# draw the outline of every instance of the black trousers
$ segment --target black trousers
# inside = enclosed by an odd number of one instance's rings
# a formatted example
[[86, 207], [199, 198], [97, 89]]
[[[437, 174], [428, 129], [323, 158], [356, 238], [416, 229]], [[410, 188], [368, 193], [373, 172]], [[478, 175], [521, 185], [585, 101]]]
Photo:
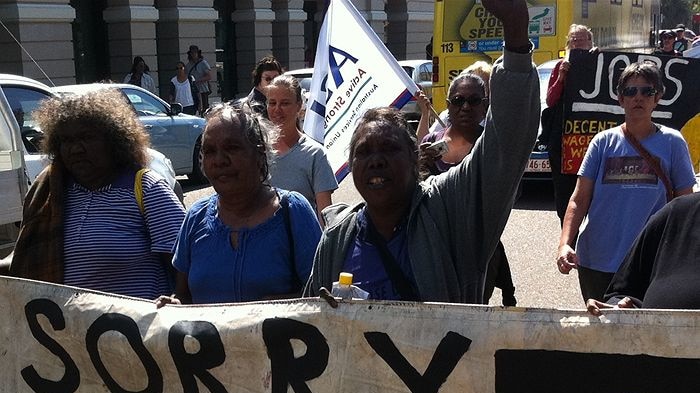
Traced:
[[513, 284], [511, 272], [503, 244], [499, 241], [498, 245], [491, 259], [487, 270], [484, 294], [484, 303], [488, 303], [493, 293], [495, 287], [501, 288], [502, 293], [502, 304], [505, 306], [516, 306], [516, 300], [514, 295], [515, 289]]
[[614, 273], [603, 272], [580, 266], [578, 266], [578, 274], [580, 286], [584, 303], [589, 299], [595, 299], [603, 302], [603, 300], [605, 293], [614, 275]]
[[575, 188], [577, 180], [577, 175], [565, 174], [561, 173], [561, 139], [557, 140], [553, 139], [548, 151], [552, 176], [554, 195], [557, 214], [560, 220], [560, 225], [563, 225], [563, 222], [568, 203]]

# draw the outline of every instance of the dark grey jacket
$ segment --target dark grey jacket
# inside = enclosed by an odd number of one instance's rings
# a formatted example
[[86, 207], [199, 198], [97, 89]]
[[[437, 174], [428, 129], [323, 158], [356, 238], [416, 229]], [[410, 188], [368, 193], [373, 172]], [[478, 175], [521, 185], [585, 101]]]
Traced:
[[[477, 141], [472, 151], [461, 164], [440, 175], [431, 177], [417, 186], [413, 197], [407, 225], [407, 234], [409, 241], [409, 256], [417, 285], [419, 298], [423, 301], [466, 303], [482, 303], [485, 277], [488, 262], [496, 247], [508, 219], [519, 182], [532, 149], [539, 126], [540, 104], [538, 75], [529, 55], [507, 52], [496, 62], [491, 78], [491, 99], [484, 132]], [[355, 218], [363, 203], [353, 206], [333, 205], [323, 211], [328, 226], [322, 236], [315, 257], [311, 280], [307, 293], [315, 294], [322, 285], [331, 289], [332, 282], [337, 280], [348, 251], [356, 235]]]

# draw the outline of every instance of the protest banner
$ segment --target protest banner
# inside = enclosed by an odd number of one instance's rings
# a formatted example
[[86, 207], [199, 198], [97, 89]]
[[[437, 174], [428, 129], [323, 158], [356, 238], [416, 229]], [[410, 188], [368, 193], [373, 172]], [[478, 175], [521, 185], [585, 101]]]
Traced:
[[389, 105], [399, 109], [412, 98], [418, 88], [349, 0], [331, 0], [319, 34], [313, 75], [304, 123], [304, 131], [325, 147], [329, 161], [338, 181], [342, 180], [349, 171], [347, 164], [348, 153], [347, 149], [357, 121], [367, 109]]
[[652, 114], [652, 120], [656, 123], [680, 130], [700, 111], [700, 75], [697, 71], [700, 67], [700, 59], [651, 55], [634, 53], [608, 52], [590, 53], [578, 50], [570, 53], [571, 66], [563, 97], [564, 107], [564, 119], [562, 141], [562, 173], [577, 174], [590, 140], [599, 132], [616, 126], [624, 122], [624, 111], [618, 104], [616, 86], [620, 75], [626, 66], [636, 61], [650, 61], [655, 63], [661, 70], [666, 91]]
[[153, 302], [28, 280], [0, 277], [0, 303], [5, 317], [0, 321], [0, 391], [7, 392], [290, 392], [500, 392], [695, 392], [700, 381], [700, 313], [696, 311], [610, 310], [600, 317], [593, 317], [580, 310], [525, 309], [431, 303], [364, 301], [341, 302], [334, 310], [322, 299], [303, 299], [223, 305], [155, 307]]

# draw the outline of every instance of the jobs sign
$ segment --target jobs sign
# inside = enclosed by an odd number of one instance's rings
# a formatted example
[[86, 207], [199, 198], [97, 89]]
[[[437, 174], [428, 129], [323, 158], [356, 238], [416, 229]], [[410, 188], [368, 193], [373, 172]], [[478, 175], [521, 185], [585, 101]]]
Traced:
[[562, 141], [562, 173], [577, 174], [590, 140], [599, 132], [616, 126], [624, 122], [624, 112], [618, 103], [616, 88], [620, 75], [627, 65], [640, 61], [647, 61], [655, 63], [662, 73], [665, 92], [652, 114], [652, 121], [680, 131], [700, 110], [700, 59], [615, 52], [601, 52], [593, 54], [577, 49], [570, 54], [571, 67], [569, 71], [563, 98], [564, 106], [564, 119]]
[[0, 278], [0, 303], [4, 314], [0, 324], [0, 392], [365, 392], [619, 392], [697, 392], [700, 376], [700, 312], [614, 310], [597, 319], [579, 311], [536, 309], [503, 309], [496, 307], [441, 304], [357, 301], [342, 303], [335, 310], [318, 298], [230, 305], [194, 306], [167, 306], [159, 310], [150, 302], [19, 279]]

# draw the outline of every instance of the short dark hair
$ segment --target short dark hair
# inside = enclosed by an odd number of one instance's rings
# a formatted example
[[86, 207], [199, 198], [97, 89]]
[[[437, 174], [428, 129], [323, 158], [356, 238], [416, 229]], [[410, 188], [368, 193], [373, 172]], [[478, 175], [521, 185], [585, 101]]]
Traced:
[[448, 90], [448, 99], [458, 84], [463, 83], [463, 82], [475, 84], [481, 91], [482, 95], [486, 96], [486, 88], [485, 81], [478, 75], [474, 73], [462, 73], [450, 83]]
[[131, 72], [132, 74], [136, 72], [136, 67], [137, 67], [139, 63], [143, 62], [144, 66], [144, 73], [148, 73], [150, 70], [144, 59], [140, 56], [135, 56], [132, 63]]
[[648, 61], [643, 61], [630, 64], [623, 71], [618, 81], [617, 90], [618, 95], [622, 93], [628, 81], [634, 77], [639, 76], [643, 78], [648, 82], [652, 84], [659, 94], [663, 95], [665, 88], [663, 84], [663, 78], [659, 69], [655, 63]]
[[258, 86], [260, 84], [263, 72], [268, 71], [276, 71], [280, 74], [284, 73], [283, 72], [283, 68], [277, 59], [273, 55], [268, 55], [259, 60], [256, 65], [252, 73], [253, 82], [254, 86]]
[[365, 112], [359, 120], [350, 141], [349, 148], [348, 164], [351, 169], [357, 143], [361, 134], [361, 130], [372, 123], [377, 123], [378, 127], [393, 129], [397, 130], [401, 138], [408, 148], [413, 154], [411, 155], [414, 166], [414, 173], [418, 179], [418, 157], [416, 148], [416, 139], [411, 131], [403, 114], [395, 108], [391, 107], [380, 107], [370, 109]]

